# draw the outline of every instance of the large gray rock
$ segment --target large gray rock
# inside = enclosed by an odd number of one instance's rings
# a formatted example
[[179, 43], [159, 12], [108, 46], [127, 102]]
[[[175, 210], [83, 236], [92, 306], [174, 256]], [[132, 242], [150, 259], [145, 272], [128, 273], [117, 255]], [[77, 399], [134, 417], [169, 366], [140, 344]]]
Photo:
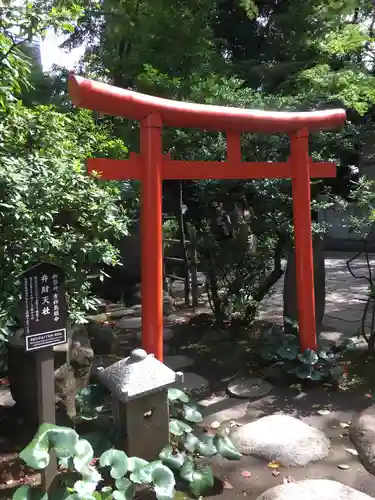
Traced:
[[304, 466], [310, 462], [319, 460], [324, 458], [328, 455], [330, 448], [330, 442], [323, 432], [310, 426], [296, 418], [284, 415], [271, 415], [234, 429], [231, 433], [231, 439], [239, 451], [245, 455], [252, 455], [266, 459], [268, 461], [275, 460], [285, 466]]
[[314, 479], [310, 480], [306, 480], [293, 483], [282, 484], [268, 490], [259, 496], [256, 500], [371, 500], [372, 497], [359, 491], [335, 481], [323, 479]]
[[[325, 297], [326, 293], [325, 284], [324, 242], [321, 237], [315, 236], [313, 240], [314, 278], [315, 290], [315, 304], [316, 324], [317, 334], [319, 334], [322, 328], [322, 324], [325, 310]], [[288, 257], [284, 280], [283, 300], [284, 304], [284, 324], [286, 333], [296, 333], [292, 325], [297, 323], [298, 319], [297, 306], [296, 268], [295, 259], [295, 251], [293, 250]]]
[[373, 474], [375, 474], [375, 405], [371, 405], [371, 406], [353, 418], [349, 430], [349, 436], [358, 452], [358, 454], [363, 464], [367, 470]]

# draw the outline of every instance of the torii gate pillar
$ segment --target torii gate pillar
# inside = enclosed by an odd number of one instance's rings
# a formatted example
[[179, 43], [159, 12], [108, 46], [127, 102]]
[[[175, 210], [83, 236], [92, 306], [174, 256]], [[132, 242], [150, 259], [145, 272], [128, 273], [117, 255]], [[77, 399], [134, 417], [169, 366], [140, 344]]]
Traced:
[[[88, 161], [88, 172], [101, 172], [102, 178], [116, 180], [137, 179], [141, 181], [142, 288], [142, 342], [146, 352], [154, 354], [161, 362], [163, 358], [163, 260], [162, 237], [162, 179], [243, 179], [292, 178], [293, 212], [295, 241], [299, 338], [301, 350], [317, 348], [316, 331], [310, 197], [310, 178], [335, 177], [336, 165], [329, 162], [312, 162], [308, 150], [309, 132], [338, 127], [344, 123], [346, 115], [344, 109], [299, 113], [270, 112], [178, 102], [145, 95], [70, 75], [69, 90], [75, 105], [104, 113], [140, 121], [140, 154], [131, 154], [129, 160], [92, 159]], [[173, 160], [167, 155], [163, 155], [162, 140], [162, 126], [199, 128], [203, 130], [225, 131], [227, 138], [227, 162]], [[241, 132], [288, 133], [291, 141], [290, 156], [287, 162], [242, 162], [240, 136]]]

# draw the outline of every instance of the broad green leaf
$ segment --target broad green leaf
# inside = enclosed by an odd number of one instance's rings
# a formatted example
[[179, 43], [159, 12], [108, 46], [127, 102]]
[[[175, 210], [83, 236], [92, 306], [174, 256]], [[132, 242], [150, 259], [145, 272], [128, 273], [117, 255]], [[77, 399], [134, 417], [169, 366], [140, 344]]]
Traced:
[[168, 399], [170, 402], [179, 401], [186, 403], [189, 401], [189, 397], [187, 394], [180, 390], [176, 388], [171, 388], [169, 389], [168, 390]]
[[99, 462], [101, 467], [111, 467], [110, 472], [111, 477], [115, 479], [119, 479], [127, 473], [128, 469], [128, 458], [126, 454], [121, 450], [112, 449], [108, 450], [101, 455]]
[[183, 417], [188, 421], [190, 422], [197, 423], [201, 422], [203, 419], [202, 415], [196, 408], [184, 404], [182, 408], [183, 413]]
[[232, 460], [240, 460], [242, 457], [241, 453], [237, 450], [228, 435], [224, 434], [218, 434], [213, 438], [213, 443], [217, 450], [218, 454], [227, 459]]
[[78, 442], [78, 436], [76, 432], [72, 429], [64, 427], [58, 427], [55, 429], [51, 429], [48, 435], [50, 446], [54, 448], [57, 458], [67, 458], [73, 456]]
[[193, 460], [191, 457], [187, 456], [180, 470], [180, 477], [186, 481], [190, 483], [193, 479], [193, 474], [195, 469], [195, 465]]
[[145, 460], [137, 457], [128, 457], [128, 470], [132, 472], [147, 465], [147, 464], [150, 463]]
[[309, 379], [313, 371], [313, 367], [311, 365], [305, 364], [301, 364], [303, 365], [298, 366], [295, 372], [298, 378], [303, 379]]
[[213, 456], [219, 452], [214, 444], [214, 435], [204, 434], [200, 439], [196, 445], [195, 450], [196, 448], [196, 452], [205, 457], [209, 457]]
[[199, 497], [208, 492], [213, 488], [214, 483], [214, 479], [211, 468], [209, 466], [205, 466], [200, 469], [197, 469], [193, 474], [193, 478], [189, 485], [190, 489], [194, 496]]
[[92, 447], [94, 452], [94, 457], [99, 457], [106, 451], [113, 448], [112, 442], [105, 436], [103, 432], [92, 432], [81, 435], [81, 439], [88, 441]]
[[88, 466], [82, 473], [82, 479], [75, 482], [74, 487], [75, 492], [82, 498], [86, 498], [92, 495], [95, 491], [99, 482], [102, 480], [102, 477], [94, 467]]
[[136, 488], [134, 484], [127, 478], [120, 478], [115, 481], [115, 485], [118, 491], [114, 491], [113, 493], [113, 497], [117, 500], [131, 500], [134, 496]]
[[311, 376], [310, 374], [310, 379], [314, 381], [319, 381], [323, 379], [323, 375], [322, 371], [318, 368], [315, 367], [312, 371]]
[[282, 345], [276, 351], [277, 355], [284, 359], [291, 360], [293, 360], [297, 358], [299, 351], [299, 347], [296, 345]]
[[20, 453], [20, 458], [29, 466], [35, 469], [44, 469], [49, 463], [50, 458], [49, 453], [49, 448], [53, 444], [49, 441], [53, 436], [53, 441], [57, 444], [59, 452], [66, 458], [66, 454], [72, 445], [77, 443], [79, 438], [77, 433], [71, 429], [50, 424], [42, 424], [39, 428], [34, 438]]
[[78, 472], [82, 473], [83, 470], [87, 468], [91, 461], [94, 457], [94, 453], [90, 443], [84, 439], [80, 439], [76, 445], [75, 450], [75, 454], [73, 458], [74, 467]]
[[14, 492], [14, 493], [12, 497], [13, 500], [48, 500], [48, 495], [44, 492], [37, 488], [32, 488], [28, 485], [24, 485], [20, 487]]
[[174, 496], [175, 479], [173, 472], [169, 468], [162, 464], [158, 464], [153, 470], [152, 475], [152, 481], [154, 488], [155, 493], [158, 500], [172, 500]]
[[162, 461], [164, 465], [174, 470], [179, 470], [184, 462], [185, 457], [185, 453], [182, 453], [178, 451], [174, 451], [171, 445], [168, 445], [160, 452], [159, 457]]
[[329, 373], [332, 378], [336, 381], [340, 381], [344, 373], [344, 368], [341, 366], [336, 366], [329, 369]]
[[298, 354], [298, 358], [301, 362], [305, 364], [312, 365], [316, 364], [318, 362], [319, 358], [317, 354], [314, 350], [308, 349], [306, 349], [303, 354]]
[[169, 429], [172, 434], [176, 436], [181, 436], [185, 433], [189, 433], [193, 430], [192, 429], [189, 425], [182, 421], [177, 419], [170, 419], [169, 424]]
[[133, 471], [130, 476], [130, 480], [137, 484], [148, 484], [152, 482], [152, 475], [155, 468], [162, 464], [162, 460], [157, 460], [159, 461], [155, 461], [151, 462], [144, 466], [140, 468], [138, 468]]
[[192, 453], [195, 451], [196, 447], [196, 446], [199, 441], [198, 437], [191, 433], [188, 433], [184, 438], [183, 444], [185, 449], [190, 452]]

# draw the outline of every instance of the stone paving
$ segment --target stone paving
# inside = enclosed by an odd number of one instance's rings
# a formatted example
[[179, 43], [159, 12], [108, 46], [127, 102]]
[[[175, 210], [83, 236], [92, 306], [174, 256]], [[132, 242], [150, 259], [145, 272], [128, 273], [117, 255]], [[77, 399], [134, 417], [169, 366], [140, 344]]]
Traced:
[[[369, 274], [364, 253], [354, 260], [350, 265], [352, 272], [359, 278], [354, 278], [350, 273], [347, 267], [347, 261], [356, 255], [356, 253], [329, 252], [325, 257], [326, 276], [326, 301], [325, 314], [321, 338], [333, 341], [342, 341], [348, 337], [356, 336], [358, 330], [361, 326], [361, 321], [368, 294], [369, 284], [366, 278]], [[263, 302], [261, 308], [260, 319], [265, 319], [279, 324], [283, 324], [283, 276], [274, 288], [274, 294]], [[371, 254], [368, 259], [373, 269], [375, 283], [375, 255]], [[369, 314], [365, 325], [369, 326], [371, 313]]]

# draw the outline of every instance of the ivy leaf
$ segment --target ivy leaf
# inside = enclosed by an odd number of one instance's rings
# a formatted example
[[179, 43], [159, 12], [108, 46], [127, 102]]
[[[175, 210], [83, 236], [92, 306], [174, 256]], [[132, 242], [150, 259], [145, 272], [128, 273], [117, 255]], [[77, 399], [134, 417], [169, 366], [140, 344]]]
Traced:
[[193, 429], [187, 424], [186, 423], [176, 419], [170, 419], [169, 425], [169, 429], [172, 434], [176, 436], [181, 436], [185, 433], [190, 433]]
[[231, 460], [240, 460], [242, 457], [241, 453], [236, 449], [233, 443], [229, 437], [225, 434], [221, 435], [219, 434], [214, 437], [213, 442], [214, 446], [217, 448], [217, 452], [224, 458]]
[[127, 473], [128, 469], [128, 458], [126, 454], [121, 450], [112, 449], [108, 450], [101, 455], [99, 462], [101, 467], [111, 467], [110, 472], [111, 477], [115, 479], [119, 479]]
[[206, 493], [212, 489], [214, 484], [214, 479], [211, 468], [209, 466], [205, 466], [200, 469], [194, 471], [192, 480], [190, 483], [190, 489], [194, 496], [199, 497]]
[[131, 500], [133, 497], [135, 493], [136, 488], [134, 484], [127, 478], [120, 478], [115, 480], [115, 485], [118, 491], [114, 491], [113, 493], [113, 497], [117, 500]]
[[196, 408], [184, 404], [182, 408], [183, 413], [183, 417], [188, 421], [190, 422], [197, 423], [201, 422], [203, 419], [202, 415]]
[[210, 457], [215, 455], [219, 452], [218, 451], [216, 447], [213, 443], [214, 439], [215, 436], [207, 434], [206, 434], [202, 436], [201, 440], [198, 441], [195, 448], [197, 452], [201, 455], [205, 457]]
[[185, 437], [184, 443], [184, 448], [188, 451], [192, 453], [195, 451], [196, 447], [196, 446], [199, 441], [198, 437], [191, 433], [188, 433]]
[[162, 461], [164, 465], [174, 470], [179, 470], [183, 464], [186, 455], [182, 452], [174, 451], [171, 445], [168, 445], [160, 452], [159, 457]]
[[180, 470], [180, 477], [186, 481], [190, 483], [193, 479], [193, 475], [195, 468], [194, 462], [192, 458], [188, 456], [187, 456]]
[[189, 397], [187, 394], [180, 390], [176, 388], [171, 388], [169, 389], [168, 390], [168, 399], [170, 402], [179, 401], [186, 403], [189, 401]]
[[155, 493], [158, 500], [172, 500], [174, 496], [175, 490], [175, 480], [173, 472], [169, 468], [162, 464], [157, 464], [153, 470], [152, 475], [152, 481], [154, 488]]
[[20, 487], [13, 493], [12, 500], [48, 500], [48, 495], [44, 492], [37, 488], [32, 488], [28, 485], [24, 485]]

